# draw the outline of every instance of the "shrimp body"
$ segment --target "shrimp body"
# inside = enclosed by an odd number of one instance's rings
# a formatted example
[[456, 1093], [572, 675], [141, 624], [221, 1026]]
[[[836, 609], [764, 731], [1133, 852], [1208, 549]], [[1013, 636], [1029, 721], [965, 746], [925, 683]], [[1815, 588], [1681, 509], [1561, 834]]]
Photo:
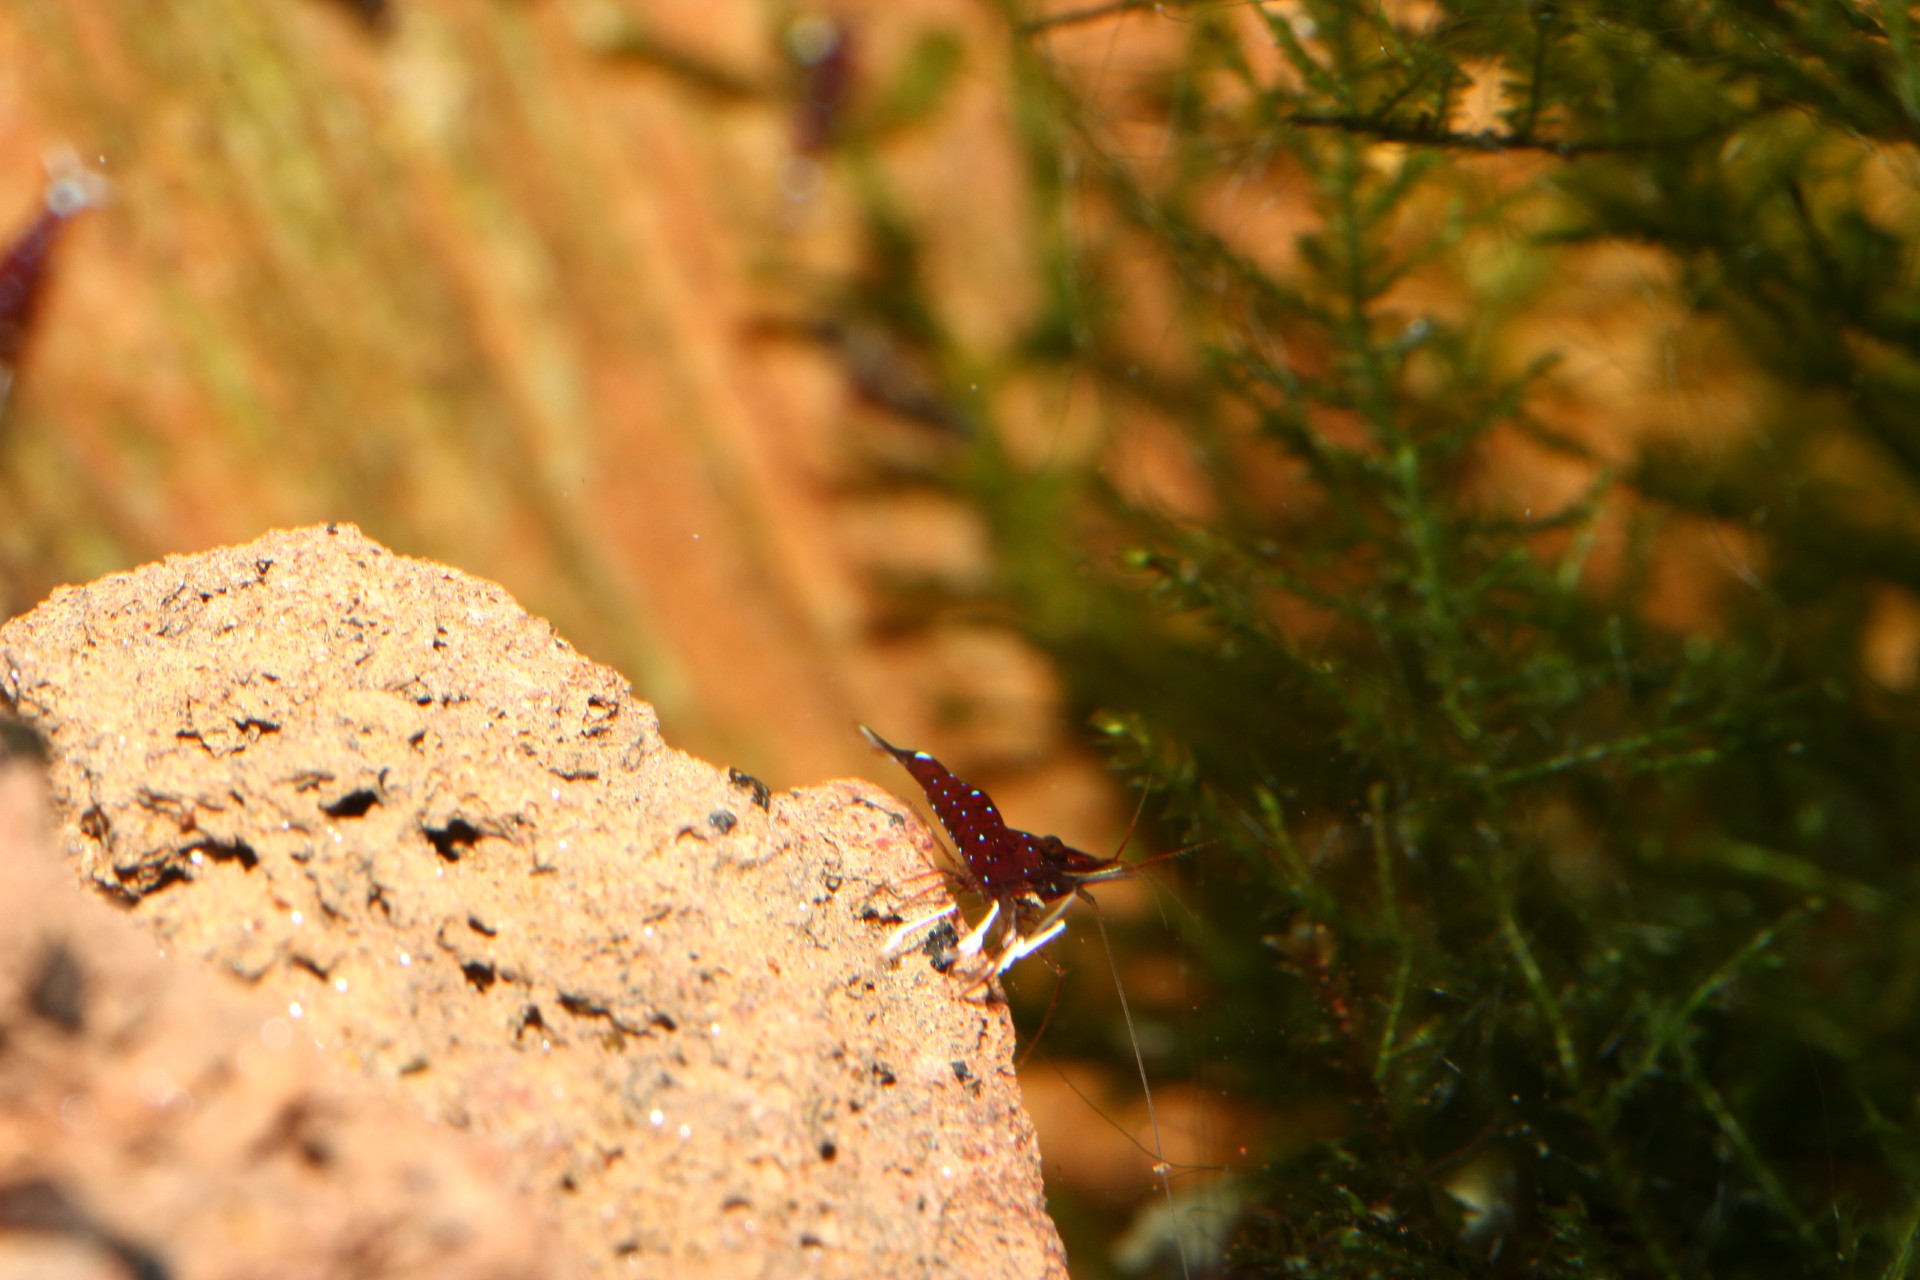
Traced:
[[[902, 764], [921, 787], [962, 860], [958, 875], [964, 886], [991, 903], [987, 917], [961, 940], [958, 950], [963, 957], [982, 950], [988, 932], [1004, 916], [1007, 922], [989, 976], [995, 976], [1063, 931], [1062, 913], [1085, 884], [1128, 874], [1131, 868], [1118, 858], [1100, 858], [1071, 847], [1054, 835], [1038, 836], [1008, 825], [987, 793], [958, 778], [929, 753], [896, 747], [865, 726], [860, 729], [869, 742]], [[921, 927], [954, 912], [950, 906], [923, 919], [909, 922], [891, 938], [887, 950], [894, 951]]]

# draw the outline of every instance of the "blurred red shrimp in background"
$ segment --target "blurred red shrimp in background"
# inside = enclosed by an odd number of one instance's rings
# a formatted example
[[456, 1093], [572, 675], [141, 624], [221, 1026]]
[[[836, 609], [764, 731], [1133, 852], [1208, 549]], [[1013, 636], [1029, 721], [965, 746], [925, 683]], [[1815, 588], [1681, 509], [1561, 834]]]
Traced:
[[792, 214], [806, 208], [816, 194], [823, 177], [822, 159], [838, 138], [855, 89], [857, 69], [852, 28], [839, 20], [815, 14], [794, 19], [785, 32], [786, 49], [797, 70], [796, 99], [793, 109], [793, 151], [782, 171], [781, 184]]
[[8, 247], [0, 263], [0, 417], [4, 416], [23, 350], [44, 290], [51, 251], [69, 222], [81, 212], [104, 201], [109, 185], [101, 174], [83, 167], [73, 152], [62, 150], [48, 156], [48, 180], [39, 212]]
[[856, 67], [853, 33], [848, 25], [830, 18], [809, 15], [792, 22], [787, 34], [788, 49], [801, 70], [798, 102], [794, 118], [794, 148], [800, 155], [816, 157], [834, 142], [854, 90]]

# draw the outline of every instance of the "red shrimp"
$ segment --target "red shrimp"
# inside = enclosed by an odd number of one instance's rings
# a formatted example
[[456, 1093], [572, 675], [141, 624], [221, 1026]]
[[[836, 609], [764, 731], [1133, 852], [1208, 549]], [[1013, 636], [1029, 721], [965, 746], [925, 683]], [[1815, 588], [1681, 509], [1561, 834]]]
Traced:
[[[1000, 950], [987, 976], [997, 976], [1021, 958], [1036, 951], [1065, 929], [1063, 913], [1076, 895], [1090, 900], [1083, 885], [1130, 874], [1134, 867], [1118, 858], [1099, 858], [1068, 846], [1055, 835], [1039, 836], [1008, 826], [987, 794], [956, 777], [929, 753], [896, 747], [865, 726], [859, 728], [870, 743], [903, 765], [920, 785], [961, 858], [956, 873], [964, 886], [990, 903], [987, 915], [963, 938], [956, 951], [963, 960], [982, 951], [986, 937], [1004, 913], [1006, 920]], [[953, 905], [901, 926], [889, 939], [886, 952], [893, 955], [921, 928], [955, 912]]]
[[[1004, 914], [1006, 921], [997, 952], [975, 982], [988, 982], [1065, 930], [1064, 912], [1076, 896], [1095, 906], [1086, 885], [1131, 874], [1142, 864], [1124, 862], [1119, 855], [1104, 859], [1070, 847], [1054, 835], [1039, 836], [1007, 825], [987, 793], [956, 777], [928, 752], [897, 748], [863, 725], [859, 729], [869, 742], [904, 766], [921, 787], [960, 856], [956, 875], [963, 887], [987, 900], [990, 907], [982, 920], [964, 935], [954, 950], [962, 964], [982, 951], [989, 933]], [[1151, 1091], [1126, 995], [1097, 905], [1093, 914], [1106, 949], [1134, 1054], [1154, 1140], [1152, 1155], [1170, 1215], [1179, 1221]], [[897, 955], [920, 930], [958, 911], [953, 904], [901, 925], [888, 937], [883, 954]], [[1183, 1275], [1190, 1275], [1183, 1245], [1179, 1251]], [[1184, 849], [1163, 856], [1172, 857], [1192, 850]]]
[[5, 401], [42, 293], [50, 252], [71, 219], [101, 200], [106, 186], [104, 178], [80, 168], [77, 161], [50, 162], [50, 180], [44, 194], [41, 208], [0, 259], [0, 411], [4, 411]]
[[789, 49], [801, 69], [800, 93], [794, 116], [794, 149], [800, 156], [817, 158], [829, 148], [839, 132], [857, 80], [857, 64], [852, 27], [829, 19], [816, 16], [802, 18], [793, 23], [788, 32]]

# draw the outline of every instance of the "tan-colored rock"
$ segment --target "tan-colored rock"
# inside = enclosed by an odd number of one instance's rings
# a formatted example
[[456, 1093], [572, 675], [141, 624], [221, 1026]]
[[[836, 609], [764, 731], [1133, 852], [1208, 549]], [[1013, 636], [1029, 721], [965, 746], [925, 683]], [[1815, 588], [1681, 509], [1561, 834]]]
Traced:
[[[1011, 1074], [1012, 1028], [1003, 1008], [971, 1002], [920, 954], [883, 964], [877, 948], [932, 847], [907, 806], [859, 782], [776, 795], [666, 747], [651, 709], [489, 583], [387, 552], [347, 525], [274, 534], [244, 547], [173, 559], [60, 594], [0, 630], [0, 695], [47, 739], [59, 840], [83, 876], [148, 928], [166, 954], [233, 977], [193, 987], [238, 1009], [193, 1063], [162, 1069], [202, 1117], [215, 1093], [272, 1058], [262, 1036], [315, 1045], [339, 1073], [303, 1085], [342, 1099], [276, 1128], [271, 1104], [246, 1103], [244, 1120], [167, 1122], [177, 1156], [151, 1157], [154, 1177], [94, 1185], [55, 1158], [98, 1146], [93, 1162], [125, 1161], [167, 1101], [127, 1117], [107, 1101], [138, 1095], [147, 1064], [101, 1038], [77, 1089], [94, 1128], [49, 1147], [0, 1094], [0, 1186], [50, 1179], [111, 1207], [113, 1231], [156, 1245], [172, 1276], [298, 1274], [294, 1266], [235, 1270], [262, 1228], [242, 1215], [201, 1214], [202, 1233], [174, 1240], [174, 1221], [204, 1163], [243, 1182], [320, 1126], [331, 1168], [381, 1170], [328, 1185], [338, 1203], [268, 1186], [252, 1194], [318, 1230], [385, 1208], [377, 1264], [330, 1274], [466, 1274], [432, 1254], [441, 1200], [485, 1228], [461, 1244], [471, 1273], [699, 1276], [1064, 1275], [1059, 1239], [1044, 1209], [1036, 1146]], [[403, 1201], [391, 1186], [444, 1139], [467, 1184]], [[12, 1027], [33, 1017], [0, 986], [0, 1072], [26, 1071]], [[538, 1214], [513, 1222], [493, 1201], [550, 1214], [563, 1242], [527, 1271]], [[0, 946], [30, 947], [31, 920], [0, 910]]]
[[514, 1176], [511, 1159], [474, 1135], [435, 1124], [379, 1082], [341, 1071], [314, 1049], [276, 999], [160, 958], [150, 934], [109, 907], [75, 891], [41, 826], [39, 774], [16, 762], [0, 770], [0, 1279], [119, 1280], [440, 1276], [470, 1280], [585, 1275], [579, 1252], [560, 1237], [553, 1213]]

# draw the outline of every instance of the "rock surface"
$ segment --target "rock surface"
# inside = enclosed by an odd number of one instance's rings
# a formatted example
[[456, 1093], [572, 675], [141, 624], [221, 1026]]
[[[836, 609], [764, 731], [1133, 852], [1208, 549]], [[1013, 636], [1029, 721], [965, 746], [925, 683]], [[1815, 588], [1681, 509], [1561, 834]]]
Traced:
[[106, 906], [76, 893], [42, 828], [39, 774], [16, 762], [0, 772], [0, 1280], [312, 1277], [433, 1275], [465, 1280], [586, 1274], [538, 1198], [516, 1188], [510, 1159], [477, 1138], [434, 1125], [381, 1085], [332, 1068], [268, 997], [157, 957], [152, 939]]
[[[1044, 1209], [1037, 1150], [1009, 1065], [1013, 1031], [1003, 1009], [971, 1002], [921, 954], [883, 965], [876, 949], [932, 848], [908, 807], [865, 783], [837, 783], [779, 795], [666, 747], [651, 709], [489, 583], [388, 552], [345, 525], [283, 533], [66, 590], [0, 630], [0, 696], [47, 740], [59, 839], [84, 879], [146, 926], [169, 958], [233, 976], [230, 984], [182, 975], [223, 1010], [222, 1034], [189, 1036], [193, 1051], [150, 1068], [119, 1033], [62, 1030], [86, 1065], [36, 1074], [30, 1000], [0, 986], [0, 1070], [31, 1082], [0, 1097], [0, 1184], [93, 1205], [108, 1239], [139, 1241], [176, 1276], [245, 1275], [242, 1247], [326, 1250], [353, 1205], [387, 1212], [370, 1262], [351, 1274], [896, 1275], [1037, 1276], [1065, 1274], [1057, 1235]], [[211, 1151], [236, 1180], [290, 1152], [341, 1202], [246, 1181], [258, 1201], [316, 1226], [315, 1242], [206, 1208], [202, 1235], [179, 1236], [176, 1209]], [[245, 1120], [200, 1124], [261, 1069], [263, 1040], [285, 1038], [293, 1062], [312, 1044], [334, 1068], [235, 1107]], [[94, 966], [91, 943], [49, 950], [35, 915], [0, 913], [6, 947], [76, 957], [87, 990], [130, 986]], [[50, 1114], [99, 1118], [50, 1142], [30, 1138]], [[166, 1020], [175, 1001], [128, 997], [127, 1018]], [[391, 1192], [412, 1159], [428, 1170], [412, 1202]], [[429, 1252], [441, 1238], [460, 1238], [468, 1272]], [[528, 1265], [545, 1214], [561, 1242]], [[146, 1180], [99, 1171], [138, 1158], [155, 1172]], [[167, 1084], [135, 1109], [147, 1070]], [[287, 1103], [300, 1089], [326, 1092], [326, 1105]], [[176, 1150], [139, 1139], [158, 1124]]]

